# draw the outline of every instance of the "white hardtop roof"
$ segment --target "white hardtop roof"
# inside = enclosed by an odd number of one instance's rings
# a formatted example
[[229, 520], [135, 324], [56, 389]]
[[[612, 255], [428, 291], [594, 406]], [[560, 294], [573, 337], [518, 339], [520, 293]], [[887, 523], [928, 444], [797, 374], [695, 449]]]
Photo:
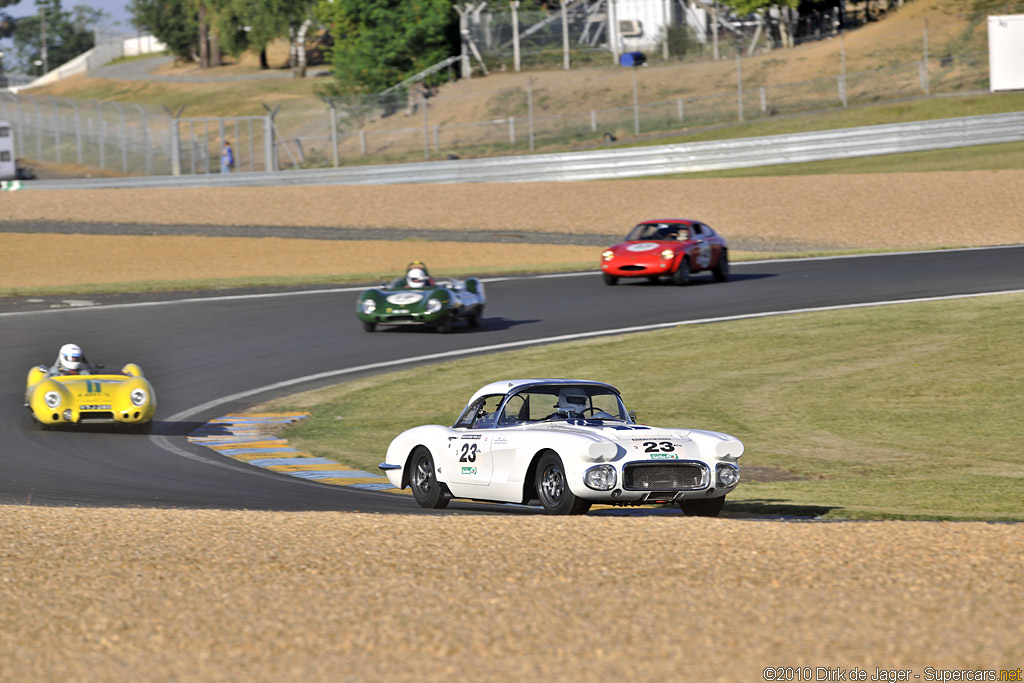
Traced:
[[516, 379], [496, 381], [482, 387], [468, 401], [467, 406], [482, 396], [498, 394], [508, 394], [526, 385], [538, 384], [543, 385], [588, 385], [606, 387], [618, 393], [616, 388], [608, 384], [591, 380], [575, 379], [534, 378], [536, 379]]

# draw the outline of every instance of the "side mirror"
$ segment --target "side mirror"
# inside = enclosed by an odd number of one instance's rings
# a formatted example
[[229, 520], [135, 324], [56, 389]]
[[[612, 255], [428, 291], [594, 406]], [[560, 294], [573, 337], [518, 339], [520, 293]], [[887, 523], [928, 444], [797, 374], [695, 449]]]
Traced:
[[628, 415], [631, 421], [635, 424], [637, 421], [637, 414], [635, 410], [628, 411]]

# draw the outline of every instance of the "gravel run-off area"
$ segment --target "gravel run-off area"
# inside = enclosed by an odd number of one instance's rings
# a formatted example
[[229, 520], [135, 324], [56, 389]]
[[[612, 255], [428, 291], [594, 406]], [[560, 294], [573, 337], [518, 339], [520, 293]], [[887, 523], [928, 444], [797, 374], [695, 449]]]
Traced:
[[[464, 268], [475, 263], [497, 272], [527, 264], [592, 263], [595, 269], [601, 246], [593, 246], [593, 235], [624, 235], [638, 220], [679, 217], [702, 219], [724, 235], [736, 251], [781, 252], [833, 249], [894, 249], [998, 245], [1024, 242], [1024, 171], [951, 172], [717, 179], [631, 180], [582, 183], [539, 183], [283, 187], [56, 191], [34, 190], [3, 194], [4, 220], [14, 222], [59, 223], [125, 224], [142, 233], [145, 226], [195, 225], [211, 237], [219, 235], [218, 226], [304, 226], [366, 229], [365, 240], [395, 240], [389, 229], [444, 232], [444, 245], [424, 237], [375, 244], [327, 243], [322, 239], [292, 240], [285, 250], [272, 239], [232, 238], [230, 243], [203, 243], [180, 236], [153, 236], [148, 240], [107, 235], [77, 238], [42, 232], [0, 234], [0, 288], [42, 286], [40, 279], [56, 277], [22, 255], [28, 253], [88, 253], [92, 258], [62, 263], [59, 283], [132, 280], [127, 269], [143, 268], [150, 280], [266, 275], [287, 276], [341, 273], [398, 272], [412, 259], [425, 259], [433, 269]], [[521, 235], [526, 243], [531, 232], [566, 233], [580, 237], [580, 244], [507, 244], [456, 248], [450, 243], [452, 231], [502, 231]]]
[[27, 506], [4, 508], [0, 521], [0, 680], [306, 681], [311, 680], [619, 680], [637, 677], [700, 681], [759, 681], [766, 666], [902, 669], [1015, 669], [1024, 662], [1024, 525], [926, 522], [825, 523], [669, 518], [432, 515], [428, 516], [186, 510], [46, 509]]

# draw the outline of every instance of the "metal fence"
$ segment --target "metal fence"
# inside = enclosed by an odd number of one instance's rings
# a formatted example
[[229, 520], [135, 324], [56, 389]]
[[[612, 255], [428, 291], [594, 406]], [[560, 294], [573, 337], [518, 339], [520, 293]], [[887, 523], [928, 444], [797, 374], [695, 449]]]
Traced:
[[[14, 124], [18, 157], [80, 166], [123, 175], [206, 174], [220, 171], [219, 156], [225, 140], [233, 145], [237, 171], [256, 172], [510, 154], [600, 145], [606, 142], [760, 119], [799, 112], [839, 108], [902, 98], [985, 90], [988, 85], [987, 53], [952, 53], [927, 44], [927, 32], [896, 36], [902, 51], [854, 60], [845, 51], [843, 35], [839, 37], [840, 56], [833, 76], [783, 84], [768, 76], [763, 62], [752, 62], [737, 52], [728, 63], [735, 68], [734, 89], [682, 88], [674, 95], [644, 84], [657, 70], [681, 68], [671, 64], [631, 70], [631, 82], [615, 91], [599, 82], [603, 71], [588, 71], [597, 88], [591, 109], [567, 110], [556, 93], [539, 88], [527, 74], [492, 97], [488, 119], [445, 123], [435, 112], [434, 96], [457, 102], [461, 95], [457, 88], [438, 93], [418, 82], [378, 95], [328, 99], [317, 105], [287, 103], [261, 116], [177, 118], [167, 109], [115, 103], [86, 102], [0, 92], [0, 116]], [[847, 61], [885, 63], [870, 70], [846, 70]], [[662, 94], [658, 99], [641, 98], [644, 91]], [[495, 29], [492, 42], [499, 45], [502, 33]], [[451, 77], [443, 69], [434, 78]]]

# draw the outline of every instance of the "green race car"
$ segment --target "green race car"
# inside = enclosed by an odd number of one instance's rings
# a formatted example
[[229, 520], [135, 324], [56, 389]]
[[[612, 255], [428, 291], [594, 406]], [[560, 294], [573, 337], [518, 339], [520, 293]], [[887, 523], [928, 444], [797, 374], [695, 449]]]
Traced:
[[406, 275], [395, 279], [391, 283], [365, 291], [357, 300], [356, 313], [368, 333], [374, 331], [378, 325], [423, 325], [433, 327], [443, 333], [450, 331], [452, 322], [464, 319], [470, 327], [478, 327], [481, 323], [485, 301], [484, 285], [479, 279], [472, 277], [462, 280], [447, 278], [432, 279], [423, 266], [413, 263]]

